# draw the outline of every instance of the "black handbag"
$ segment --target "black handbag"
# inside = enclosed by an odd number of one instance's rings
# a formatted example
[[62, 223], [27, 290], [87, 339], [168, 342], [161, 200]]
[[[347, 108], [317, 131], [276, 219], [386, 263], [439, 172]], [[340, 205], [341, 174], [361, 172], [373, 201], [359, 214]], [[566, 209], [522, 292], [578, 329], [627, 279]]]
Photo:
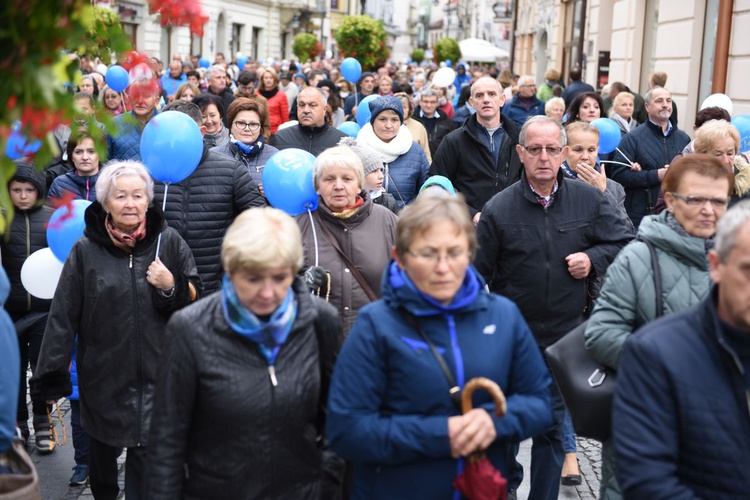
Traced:
[[[576, 435], [601, 441], [607, 441], [611, 435], [612, 402], [616, 383], [616, 372], [596, 361], [586, 348], [584, 334], [588, 321], [579, 325], [552, 345], [546, 348], [545, 352], [551, 371], [569, 412]], [[638, 239], [646, 244], [649, 249], [653, 271], [656, 302], [656, 317], [663, 315], [663, 302], [660, 269], [656, 252], [651, 243], [645, 240]]]

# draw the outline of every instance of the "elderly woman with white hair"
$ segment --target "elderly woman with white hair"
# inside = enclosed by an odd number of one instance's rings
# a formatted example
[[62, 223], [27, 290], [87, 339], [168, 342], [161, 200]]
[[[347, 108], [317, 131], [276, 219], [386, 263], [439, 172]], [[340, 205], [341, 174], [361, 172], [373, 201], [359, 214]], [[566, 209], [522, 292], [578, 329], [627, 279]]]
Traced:
[[246, 210], [230, 226], [223, 241], [221, 257], [225, 273], [220, 293], [214, 294], [174, 315], [167, 326], [167, 339], [154, 402], [149, 468], [149, 496], [150, 500], [186, 498], [283, 498], [308, 499], [331, 498], [323, 489], [323, 454], [318, 437], [322, 435], [328, 387], [341, 339], [340, 323], [334, 308], [310, 293], [303, 279], [297, 276], [302, 264], [301, 234], [293, 218], [278, 209], [266, 207]]
[[364, 167], [361, 159], [350, 147], [338, 146], [324, 151], [315, 162], [314, 185], [319, 197], [319, 206], [310, 217], [307, 213], [297, 216], [297, 221], [302, 233], [302, 242], [305, 250], [304, 261], [309, 286], [336, 307], [342, 320], [344, 334], [348, 333], [360, 308], [379, 297], [382, 275], [390, 257], [390, 251], [395, 241], [396, 216], [385, 207], [374, 203], [369, 194], [363, 190], [365, 183]]
[[115, 499], [119, 493], [117, 457], [127, 447], [125, 490], [128, 500], [145, 497], [145, 462], [154, 388], [166, 323], [171, 314], [196, 299], [202, 287], [191, 251], [176, 231], [168, 227], [159, 209], [153, 206], [153, 181], [143, 165], [132, 161], [113, 161], [104, 168], [96, 184], [97, 200], [86, 209], [84, 236], [75, 243], [64, 265], [52, 305], [36, 372], [31, 382], [32, 394], [41, 399], [53, 402], [72, 392], [69, 368], [75, 338], [77, 334], [77, 363], [82, 425], [90, 437], [90, 480], [92, 492], [97, 499]]

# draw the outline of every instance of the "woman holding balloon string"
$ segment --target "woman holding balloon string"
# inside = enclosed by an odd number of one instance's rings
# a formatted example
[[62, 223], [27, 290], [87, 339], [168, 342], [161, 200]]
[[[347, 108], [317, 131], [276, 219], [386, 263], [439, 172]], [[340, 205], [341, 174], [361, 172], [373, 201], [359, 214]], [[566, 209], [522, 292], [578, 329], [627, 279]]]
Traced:
[[76, 241], [65, 262], [52, 305], [37, 370], [31, 382], [32, 399], [57, 400], [71, 392], [69, 366], [76, 332], [78, 336], [77, 361], [82, 423], [90, 438], [90, 481], [93, 494], [98, 499], [114, 499], [118, 496], [117, 460], [122, 448], [128, 448], [126, 466], [125, 489], [127, 499], [143, 498], [146, 493], [143, 480], [153, 393], [157, 368], [166, 322], [171, 314], [197, 298], [201, 285], [191, 251], [176, 231], [168, 227], [159, 208], [151, 205], [153, 198], [153, 180], [143, 165], [132, 161], [113, 161], [103, 168], [96, 187], [98, 200], [86, 209], [84, 236]]
[[304, 264], [308, 286], [322, 297], [326, 297], [337, 309], [342, 322], [343, 334], [348, 334], [360, 308], [379, 297], [380, 283], [395, 237], [396, 216], [385, 207], [375, 204], [369, 195], [364, 191], [365, 177], [362, 160], [353, 150], [345, 146], [339, 146], [328, 149], [319, 155], [314, 165], [314, 188], [318, 195], [318, 209], [309, 214], [304, 212], [296, 217], [301, 231], [304, 250]]

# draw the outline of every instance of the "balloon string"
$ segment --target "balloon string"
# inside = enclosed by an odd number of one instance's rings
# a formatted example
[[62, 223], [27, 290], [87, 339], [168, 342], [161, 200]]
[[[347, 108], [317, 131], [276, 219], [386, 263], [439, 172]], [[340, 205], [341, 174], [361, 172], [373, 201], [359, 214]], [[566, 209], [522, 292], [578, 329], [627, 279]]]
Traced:
[[307, 211], [309, 216], [312, 229], [314, 242], [315, 252], [315, 266], [317, 267], [319, 264], [319, 260], [318, 243], [316, 231], [315, 226], [310, 208], [308, 208]]
[[632, 164], [628, 164], [623, 162], [614, 161], [606, 160], [601, 160], [600, 163], [605, 163], [618, 164], [629, 167], [632, 167]]
[[[162, 211], [164, 214], [164, 212], [166, 208], [168, 189], [169, 184], [167, 181], [164, 185], [165, 189], [164, 192], [164, 196], [162, 206]], [[156, 257], [158, 258], [159, 256], [161, 240], [161, 233], [160, 233], [157, 240]]]
[[632, 166], [632, 162], [633, 163], [619, 148], [620, 147], [616, 147], [615, 150], [619, 152], [629, 163], [630, 161], [630, 165], [627, 166]]

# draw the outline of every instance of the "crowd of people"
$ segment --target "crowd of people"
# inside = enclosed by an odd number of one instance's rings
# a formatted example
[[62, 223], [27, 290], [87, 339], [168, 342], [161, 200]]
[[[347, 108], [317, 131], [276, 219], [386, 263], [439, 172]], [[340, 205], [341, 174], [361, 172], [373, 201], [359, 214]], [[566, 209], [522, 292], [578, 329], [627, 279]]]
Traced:
[[[750, 460], [747, 394], [750, 389], [750, 201], [750, 165], [728, 111], [710, 106], [697, 113], [693, 139], [679, 128], [665, 73], [656, 72], [643, 98], [620, 81], [597, 93], [574, 67], [566, 86], [553, 68], [539, 86], [532, 76], [458, 64], [453, 84], [434, 85], [435, 68], [390, 63], [349, 83], [332, 62], [247, 61], [242, 68], [219, 53], [211, 66], [202, 69], [199, 56], [148, 61], [152, 74], [135, 77], [124, 92], [115, 92], [102, 80], [106, 67], [82, 60], [83, 76], [75, 94], [78, 127], [61, 124], [54, 132], [61, 154], [51, 165], [33, 165], [33, 157], [21, 159], [7, 189], [16, 213], [0, 248], [9, 286], [0, 283], [19, 348], [0, 351], [3, 380], [0, 402], [14, 413], [0, 416], [0, 455], [9, 449], [17, 426], [24, 443], [44, 455], [56, 451], [49, 410], [63, 397], [71, 399], [75, 463], [71, 486], [89, 483], [96, 500], [118, 498], [117, 457], [127, 449], [124, 486], [126, 498], [347, 498], [460, 498], [452, 482], [480, 452], [507, 478], [510, 499], [528, 474], [531, 499], [555, 500], [563, 486], [581, 484], [574, 427], [544, 358], [544, 350], [586, 320], [586, 347], [595, 360], [618, 373], [611, 438], [603, 443], [601, 498], [744, 498], [750, 486], [742, 465]], [[198, 125], [204, 142], [198, 166], [184, 181], [167, 186], [152, 179], [139, 151], [144, 126], [160, 113], [183, 113]], [[26, 291], [19, 274], [28, 255], [47, 246], [45, 229], [56, 202], [86, 199], [85, 230], [67, 257], [53, 300], [40, 300]], [[263, 166], [281, 149], [300, 148], [316, 157], [311, 184], [319, 200], [316, 210], [292, 216], [270, 205], [263, 187]], [[461, 412], [460, 391], [477, 376], [496, 382], [508, 402], [501, 417], [490, 394], [476, 393], [472, 410]], [[600, 133], [593, 120], [610, 116], [622, 133], [613, 153], [599, 153]], [[515, 458], [521, 441], [532, 438], [531, 471], [525, 471]], [[97, 142], [97, 113], [113, 114], [115, 129]], [[338, 128], [366, 111], [368, 117], [354, 138]]]

